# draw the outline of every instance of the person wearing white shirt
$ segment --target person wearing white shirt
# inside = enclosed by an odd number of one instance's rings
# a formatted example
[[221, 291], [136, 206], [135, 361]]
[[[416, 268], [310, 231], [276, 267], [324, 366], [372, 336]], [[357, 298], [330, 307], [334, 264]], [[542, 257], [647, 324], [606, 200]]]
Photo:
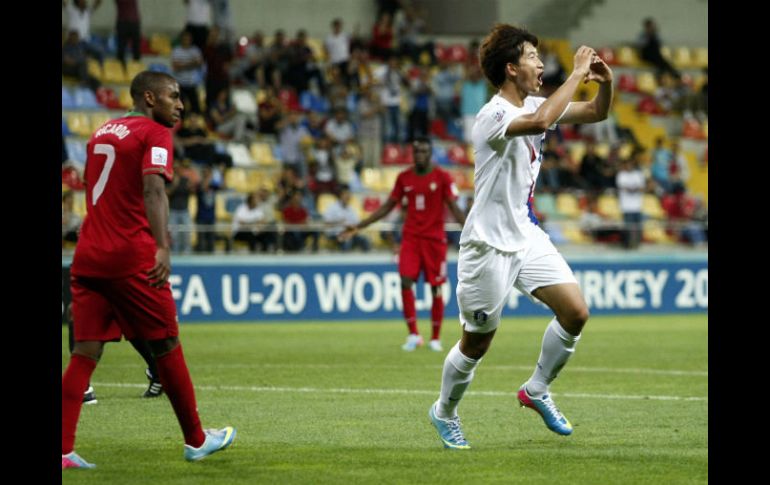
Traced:
[[[598, 121], [607, 117], [612, 98], [612, 71], [590, 47], [582, 46], [575, 52], [573, 73], [548, 99], [534, 96], [541, 88], [544, 66], [537, 53], [538, 38], [525, 30], [506, 24], [497, 24], [484, 40], [480, 50], [480, 64], [486, 77], [499, 91], [477, 114], [471, 137], [475, 156], [475, 186], [474, 203], [467, 217], [460, 240], [457, 295], [463, 329], [461, 339], [449, 352], [444, 362], [440, 397], [429, 409], [429, 416], [445, 448], [469, 449], [457, 413], [457, 406], [474, 376], [475, 369], [490, 345], [500, 322], [502, 309], [514, 288], [548, 306], [555, 314], [545, 332], [539, 358], [533, 374], [519, 389], [517, 396], [521, 405], [538, 411], [549, 430], [562, 435], [572, 434], [572, 426], [557, 408], [550, 395], [549, 386], [574, 351], [582, 329], [588, 318], [588, 309], [571, 269], [538, 224], [532, 208], [535, 184], [542, 160], [545, 131], [555, 123], [585, 123]], [[591, 80], [599, 83], [598, 93], [592, 101], [570, 103], [578, 87]]]
[[642, 223], [643, 194], [646, 187], [646, 179], [644, 173], [639, 167], [637, 159], [639, 152], [633, 154], [631, 158], [623, 160], [621, 168], [616, 175], [616, 185], [618, 192], [618, 200], [624, 223], [624, 246], [628, 249], [636, 249], [641, 241]]
[[355, 234], [351, 237], [341, 242], [337, 238], [343, 231], [346, 227], [356, 225], [361, 221], [357, 211], [350, 205], [351, 195], [349, 188], [344, 187], [339, 191], [338, 200], [329, 206], [322, 216], [324, 223], [332, 227], [326, 231], [326, 236], [329, 240], [337, 242], [341, 251], [348, 251], [356, 247], [360, 247], [364, 252], [368, 252], [371, 246], [369, 239], [365, 236], [359, 234]]

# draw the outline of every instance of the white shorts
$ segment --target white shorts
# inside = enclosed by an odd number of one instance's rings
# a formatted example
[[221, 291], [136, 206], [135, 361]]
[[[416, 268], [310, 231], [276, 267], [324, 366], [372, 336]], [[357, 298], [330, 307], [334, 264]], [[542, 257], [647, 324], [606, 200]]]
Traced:
[[459, 252], [457, 298], [460, 311], [460, 322], [469, 333], [488, 333], [498, 327], [502, 310], [514, 287], [534, 300], [532, 292], [541, 287], [566, 283], [577, 283], [576, 278], [562, 256], [554, 246], [545, 232], [537, 226], [532, 234], [529, 247], [513, 253], [503, 252], [482, 243], [470, 243], [462, 245]]

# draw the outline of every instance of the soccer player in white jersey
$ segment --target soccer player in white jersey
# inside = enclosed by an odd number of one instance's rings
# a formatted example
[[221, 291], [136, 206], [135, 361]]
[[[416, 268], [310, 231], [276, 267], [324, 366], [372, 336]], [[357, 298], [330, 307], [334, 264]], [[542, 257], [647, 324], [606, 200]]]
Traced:
[[[549, 429], [561, 435], [571, 435], [573, 427], [557, 408], [550, 396], [549, 386], [574, 351], [589, 312], [572, 271], [537, 222], [532, 209], [534, 187], [541, 163], [546, 130], [557, 123], [589, 123], [606, 119], [612, 98], [612, 72], [590, 47], [582, 46], [575, 52], [573, 73], [548, 99], [534, 96], [542, 85], [543, 65], [537, 53], [538, 38], [525, 30], [506, 24], [497, 24], [480, 46], [480, 63], [486, 77], [499, 91], [477, 114], [471, 136], [475, 155], [475, 198], [460, 239], [457, 295], [463, 332], [461, 339], [449, 352], [444, 362], [440, 398], [430, 407], [429, 416], [446, 448], [470, 449], [462, 431], [456, 409], [483, 355], [487, 352], [499, 324], [502, 309], [514, 287], [547, 305], [555, 315], [546, 329], [539, 358], [533, 374], [520, 388], [517, 395], [520, 404], [538, 412]], [[598, 95], [589, 102], [570, 102], [580, 84], [591, 81], [599, 83]]]

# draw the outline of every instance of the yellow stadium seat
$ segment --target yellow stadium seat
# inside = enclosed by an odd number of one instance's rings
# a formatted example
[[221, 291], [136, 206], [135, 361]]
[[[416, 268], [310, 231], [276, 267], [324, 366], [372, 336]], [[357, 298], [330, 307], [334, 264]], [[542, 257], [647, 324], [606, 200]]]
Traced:
[[603, 158], [607, 158], [609, 155], [610, 151], [610, 147], [609, 143], [603, 142], [601, 143], [597, 143], [595, 146], [595, 153], [599, 156]]
[[636, 79], [637, 83], [637, 87], [641, 92], [649, 94], [653, 94], [656, 90], [658, 86], [657, 82], [653, 73], [649, 71], [643, 71], [638, 74]]
[[361, 175], [361, 181], [363, 186], [368, 189], [375, 192], [379, 192], [383, 190], [382, 185], [382, 178], [379, 168], [363, 168]]
[[106, 59], [103, 64], [104, 73], [103, 78], [104, 83], [114, 83], [123, 84], [127, 82], [122, 63], [116, 59]]
[[569, 154], [571, 158], [575, 163], [580, 164], [586, 152], [586, 146], [584, 142], [580, 141], [576, 141], [569, 144], [568, 147]]
[[670, 47], [666, 46], [661, 46], [660, 51], [663, 58], [669, 61], [671, 61], [672, 53]]
[[91, 128], [91, 120], [87, 113], [80, 112], [69, 112], [65, 114], [67, 125], [72, 133], [84, 137], [90, 137], [92, 133]]
[[251, 157], [255, 160], [258, 165], [265, 166], [277, 166], [278, 162], [273, 156], [270, 144], [263, 142], [253, 142], [250, 147]]
[[652, 194], [644, 194], [643, 198], [642, 213], [650, 218], [655, 219], [665, 219], [666, 215], [657, 196]]
[[155, 33], [151, 35], [149, 45], [151, 50], [155, 52], [161, 56], [166, 56], [170, 55], [172, 49], [170, 40], [168, 36], [163, 34]]
[[227, 187], [238, 192], [248, 193], [251, 189], [246, 172], [243, 168], [233, 167], [226, 171], [225, 176], [225, 183]]
[[97, 130], [104, 124], [114, 117], [110, 113], [106, 112], [95, 112], [91, 114], [90, 124], [91, 128], [90, 127], [91, 134]]
[[672, 57], [672, 61], [675, 66], [680, 69], [692, 67], [692, 63], [693, 65], [690, 49], [686, 47], [678, 47], [673, 50]]
[[126, 81], [129, 82], [138, 74], [146, 69], [145, 65], [142, 61], [128, 60], [126, 66], [126, 71], [125, 73]]
[[125, 109], [130, 109], [133, 105], [133, 101], [130, 94], [130, 90], [127, 88], [121, 88], [118, 95], [119, 96], [118, 100], [121, 107]]
[[605, 194], [600, 196], [597, 201], [597, 208], [599, 212], [611, 220], [618, 221], [622, 220], [622, 215], [617, 197], [614, 195]]
[[576, 244], [587, 244], [592, 243], [592, 239], [588, 236], [578, 227], [570, 224], [564, 227], [562, 231], [563, 236], [570, 242]]
[[327, 61], [326, 56], [322, 41], [315, 38], [307, 37], [306, 42], [315, 57], [316, 61]]
[[676, 240], [667, 234], [665, 230], [664, 223], [660, 221], [651, 220], [643, 221], [642, 232], [642, 236], [643, 240], [655, 243], [668, 244], [676, 242]]
[[335, 195], [328, 193], [323, 193], [318, 196], [318, 198], [316, 202], [316, 206], [318, 213], [323, 215], [329, 208], [337, 199]]
[[100, 81], [103, 81], [104, 74], [101, 65], [96, 60], [92, 58], [88, 58], [87, 63], [87, 69], [89, 74], [90, 74]]
[[569, 218], [577, 218], [580, 214], [580, 210], [578, 201], [574, 194], [567, 193], [559, 193], [556, 198], [556, 209], [559, 216]]
[[703, 68], [708, 66], [708, 48], [697, 48], [693, 50], [692, 57], [693, 57], [692, 62], [693, 66], [699, 68]]
[[630, 67], [640, 67], [641, 63], [635, 48], [628, 46], [621, 46], [616, 50], [617, 56], [617, 60], [620, 65]]

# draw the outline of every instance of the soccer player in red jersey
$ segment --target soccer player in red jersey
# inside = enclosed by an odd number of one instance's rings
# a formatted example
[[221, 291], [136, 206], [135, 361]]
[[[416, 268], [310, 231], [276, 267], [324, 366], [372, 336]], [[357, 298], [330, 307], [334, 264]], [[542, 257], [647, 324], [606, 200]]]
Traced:
[[119, 340], [123, 334], [127, 339], [139, 338], [147, 340], [155, 358], [160, 379], [183, 431], [185, 460], [195, 461], [229, 446], [235, 437], [235, 430], [229, 426], [219, 430], [203, 430], [198, 415], [193, 387], [178, 337], [177, 315], [168, 280], [171, 271], [168, 229], [168, 202], [164, 183], [172, 180], [173, 148], [170, 130], [180, 119], [183, 106], [177, 81], [166, 73], [143, 71], [132, 80], [130, 91], [135, 107], [123, 117], [108, 121], [94, 133], [87, 145], [87, 159], [85, 172], [87, 211], [71, 267], [71, 286], [75, 344], [69, 363], [62, 377], [62, 468], [94, 468], [93, 464], [87, 462], [74, 452], [75, 433], [85, 390], [103, 350], [105, 342]]
[[414, 291], [412, 287], [422, 271], [432, 290], [432, 335], [429, 347], [435, 351], [443, 351], [439, 338], [444, 309], [441, 287], [446, 280], [446, 264], [447, 240], [444, 225], [444, 205], [448, 207], [458, 222], [464, 225], [465, 215], [456, 203], [457, 191], [449, 173], [431, 164], [432, 146], [429, 138], [419, 136], [413, 142], [414, 167], [401, 172], [387, 201], [371, 215], [356, 225], [348, 227], [339, 237], [343, 241], [356, 232], [385, 217], [394, 207], [403, 205], [407, 207], [399, 258], [403, 309], [409, 332], [406, 342], [401, 348], [406, 351], [412, 351], [424, 342], [417, 329]]

